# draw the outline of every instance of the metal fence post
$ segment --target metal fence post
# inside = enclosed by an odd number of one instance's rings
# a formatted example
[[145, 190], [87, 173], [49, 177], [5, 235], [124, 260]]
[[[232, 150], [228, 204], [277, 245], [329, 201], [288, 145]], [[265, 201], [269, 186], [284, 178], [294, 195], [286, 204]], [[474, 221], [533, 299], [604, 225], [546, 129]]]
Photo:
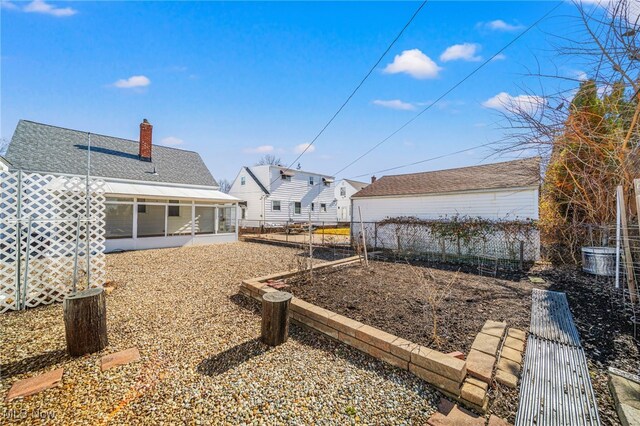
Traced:
[[521, 271], [524, 270], [524, 241], [521, 240], [519, 246], [519, 266]]
[[374, 251], [377, 250], [378, 229], [378, 223], [376, 222], [374, 222]]

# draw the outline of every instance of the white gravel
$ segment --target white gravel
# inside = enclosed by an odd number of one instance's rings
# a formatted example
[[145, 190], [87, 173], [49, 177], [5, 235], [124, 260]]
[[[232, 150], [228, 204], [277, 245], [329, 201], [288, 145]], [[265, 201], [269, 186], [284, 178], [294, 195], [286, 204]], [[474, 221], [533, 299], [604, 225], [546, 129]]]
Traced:
[[[240, 280], [289, 269], [296, 265], [296, 250], [242, 242], [230, 244], [144, 251], [107, 255], [108, 280], [116, 286], [107, 303], [110, 346], [103, 352], [75, 359], [66, 356], [61, 304], [0, 315], [0, 362], [2, 366], [1, 399], [16, 380], [59, 367], [65, 367], [63, 385], [24, 399], [3, 404], [1, 422], [41, 423], [39, 416], [47, 416], [50, 424], [315, 424], [423, 424], [434, 410], [438, 395], [430, 386], [406, 372], [389, 366], [314, 332], [292, 326], [289, 342], [271, 350], [259, 342], [260, 318], [256, 305], [237, 294]], [[127, 348], [136, 345], [142, 354], [142, 361], [101, 373], [99, 366], [99, 356]]]

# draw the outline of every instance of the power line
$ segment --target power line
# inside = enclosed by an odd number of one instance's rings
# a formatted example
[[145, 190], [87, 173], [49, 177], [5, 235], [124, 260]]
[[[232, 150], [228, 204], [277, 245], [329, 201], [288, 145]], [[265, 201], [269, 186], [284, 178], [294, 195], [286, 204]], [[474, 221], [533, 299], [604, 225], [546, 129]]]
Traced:
[[500, 142], [490, 142], [453, 152], [437, 156], [406, 164], [389, 168], [355, 176], [352, 179], [373, 175], [378, 173], [382, 173], [407, 167], [432, 161], [450, 156], [455, 155], [473, 150], [479, 148], [489, 146]]
[[561, 1], [518, 35], [498, 51], [455, 84], [447, 90], [435, 100], [428, 105], [418, 113], [386, 137], [334, 174], [336, 176], [357, 162], [394, 136], [430, 109], [441, 100], [461, 85], [513, 44], [563, 4], [563, 2]]
[[364, 77], [329, 120], [312, 140], [298, 156], [285, 170], [290, 170], [307, 151], [318, 139], [340, 113], [351, 99], [377, 67], [396, 42], [402, 35], [429, 0], [424, 0], [416, 10], [401, 30], [370, 69]]

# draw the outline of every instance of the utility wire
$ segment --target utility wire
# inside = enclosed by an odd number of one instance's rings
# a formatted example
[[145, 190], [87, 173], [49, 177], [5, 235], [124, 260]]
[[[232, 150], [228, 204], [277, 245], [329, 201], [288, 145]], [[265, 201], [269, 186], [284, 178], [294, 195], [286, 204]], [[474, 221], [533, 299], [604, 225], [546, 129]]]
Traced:
[[[424, 0], [416, 10], [401, 30], [370, 69], [364, 77], [342, 104], [329, 120], [322, 128], [319, 132], [298, 156], [285, 170], [291, 170], [291, 167], [298, 162], [298, 161], [318, 139], [330, 125], [369, 77], [398, 40], [409, 26], [428, 1], [429, 0]], [[271, 182], [271, 184], [276, 181], [275, 180]]]
[[457, 151], [433, 157], [410, 163], [381, 170], [376, 171], [369, 173], [358, 175], [353, 177], [353, 179], [377, 174], [395, 170], [407, 167], [432, 161], [454, 155], [470, 151], [475, 149], [492, 145], [499, 143], [500, 142], [489, 142], [464, 149]]
[[519, 34], [502, 48], [481, 64], [437, 98], [418, 113], [386, 137], [334, 174], [336, 176], [357, 162], [394, 136], [417, 119], [423, 114], [432, 108], [436, 104], [461, 85], [494, 59], [517, 41], [533, 28], [546, 18], [559, 7], [564, 3], [560, 1], [552, 8], [536, 21]]

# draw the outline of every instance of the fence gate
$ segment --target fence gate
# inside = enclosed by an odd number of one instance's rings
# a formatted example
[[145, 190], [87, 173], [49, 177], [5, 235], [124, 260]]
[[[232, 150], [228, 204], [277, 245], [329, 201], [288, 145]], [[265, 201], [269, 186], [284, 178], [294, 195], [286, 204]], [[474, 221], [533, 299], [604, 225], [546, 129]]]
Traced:
[[72, 290], [74, 274], [76, 270], [78, 289], [102, 285], [104, 281], [105, 261], [104, 253], [105, 227], [104, 180], [65, 175], [32, 173], [21, 171], [1, 171], [0, 176], [0, 313], [60, 301]]

